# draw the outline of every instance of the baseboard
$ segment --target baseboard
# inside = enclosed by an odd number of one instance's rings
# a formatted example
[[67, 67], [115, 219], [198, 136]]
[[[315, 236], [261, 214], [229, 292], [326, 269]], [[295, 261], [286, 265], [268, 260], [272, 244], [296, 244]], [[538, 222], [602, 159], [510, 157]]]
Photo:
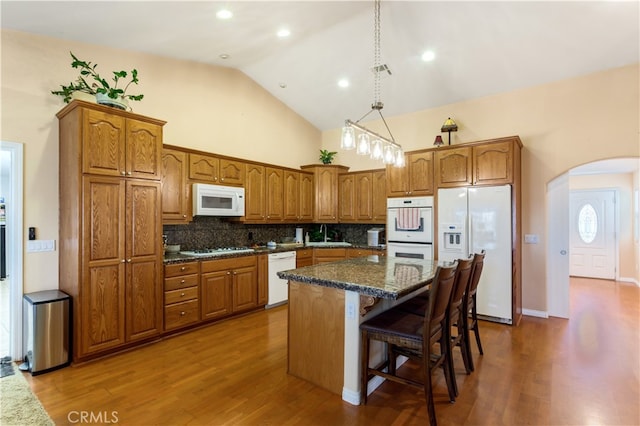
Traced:
[[627, 277], [621, 277], [616, 280], [620, 282], [625, 282], [634, 284], [639, 287], [640, 287], [640, 282], [637, 280], [633, 278]]
[[528, 316], [544, 318], [548, 318], [549, 317], [547, 312], [545, 311], [532, 310], [528, 309], [523, 309], [521, 314]]

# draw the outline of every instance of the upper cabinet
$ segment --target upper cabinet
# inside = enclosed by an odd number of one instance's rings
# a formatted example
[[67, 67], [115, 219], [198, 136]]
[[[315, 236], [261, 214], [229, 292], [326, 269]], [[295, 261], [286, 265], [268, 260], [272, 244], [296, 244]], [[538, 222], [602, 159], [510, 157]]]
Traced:
[[311, 222], [313, 219], [313, 189], [314, 177], [312, 173], [303, 172], [299, 172], [291, 170], [284, 170], [284, 221], [289, 222]]
[[190, 187], [188, 184], [188, 155], [186, 152], [174, 149], [170, 149], [165, 147], [162, 152], [162, 215], [163, 223], [173, 223], [178, 224], [190, 222], [192, 218], [191, 214]]
[[282, 222], [284, 215], [284, 199], [283, 195], [284, 185], [284, 169], [265, 166], [257, 164], [247, 164], [245, 188], [245, 211], [244, 222], [249, 223]]
[[521, 143], [518, 137], [510, 137], [479, 142], [459, 147], [455, 146], [440, 148], [435, 152], [435, 171], [437, 187], [452, 187], [472, 185], [496, 185], [513, 183], [515, 174], [519, 172]]
[[433, 164], [433, 151], [417, 151], [406, 154], [406, 163], [405, 167], [398, 168], [391, 165], [387, 166], [386, 173], [387, 180], [386, 185], [388, 197], [400, 197], [413, 196], [434, 195]]
[[386, 174], [384, 170], [379, 170], [375, 171], [365, 171], [339, 174], [339, 222], [344, 223], [385, 223], [386, 219]]
[[245, 181], [245, 163], [240, 161], [208, 155], [189, 153], [189, 178], [192, 180], [206, 182], [223, 185], [238, 186], [243, 186]]
[[300, 167], [305, 171], [314, 173], [314, 191], [315, 195], [314, 212], [314, 222], [325, 223], [338, 223], [338, 174], [348, 172], [348, 167], [336, 165], [308, 165]]
[[122, 176], [156, 180], [160, 178], [160, 169], [162, 145], [162, 126], [155, 123], [138, 120], [120, 115], [115, 115], [105, 111], [93, 109], [85, 109], [82, 118], [82, 139], [85, 143], [85, 148], [82, 153], [82, 172], [95, 175]]

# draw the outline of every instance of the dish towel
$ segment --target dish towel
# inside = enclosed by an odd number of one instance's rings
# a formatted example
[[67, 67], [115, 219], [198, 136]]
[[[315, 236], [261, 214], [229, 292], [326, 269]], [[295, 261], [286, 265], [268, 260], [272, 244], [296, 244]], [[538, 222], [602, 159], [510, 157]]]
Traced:
[[421, 209], [415, 208], [401, 208], [398, 210], [397, 221], [397, 230], [418, 230], [420, 227], [420, 223], [419, 210]]

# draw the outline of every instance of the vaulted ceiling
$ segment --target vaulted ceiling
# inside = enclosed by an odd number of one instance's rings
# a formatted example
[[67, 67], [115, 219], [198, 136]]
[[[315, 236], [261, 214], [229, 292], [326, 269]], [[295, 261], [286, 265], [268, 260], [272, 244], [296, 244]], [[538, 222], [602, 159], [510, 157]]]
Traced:
[[[374, 98], [373, 77], [374, 1], [104, 1], [4, 1], [0, 2], [2, 27], [66, 39], [236, 68], [242, 71], [321, 130], [339, 127], [346, 118], [357, 119], [368, 111]], [[515, 89], [532, 86], [638, 62], [640, 49], [639, 1], [496, 1], [383, 1], [381, 5], [381, 62], [389, 67], [391, 74], [384, 73], [381, 79], [381, 97], [387, 117]], [[225, 21], [216, 18], [216, 13], [221, 7], [233, 11], [233, 18]], [[436, 57], [428, 62], [421, 60], [421, 54], [430, 49]], [[285, 26], [292, 33], [286, 38], [277, 37], [276, 32]], [[340, 79], [348, 79], [350, 85], [343, 89], [337, 84]]]

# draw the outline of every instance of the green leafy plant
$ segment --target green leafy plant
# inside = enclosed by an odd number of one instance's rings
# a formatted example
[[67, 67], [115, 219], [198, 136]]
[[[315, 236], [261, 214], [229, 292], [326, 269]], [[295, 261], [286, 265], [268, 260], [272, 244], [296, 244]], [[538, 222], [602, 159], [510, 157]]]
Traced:
[[[107, 96], [112, 99], [124, 98], [136, 101], [143, 99], [144, 95], [137, 95], [125, 94], [131, 84], [138, 84], [138, 73], [136, 69], [130, 71], [131, 75], [130, 79], [123, 88], [117, 86], [123, 83], [129, 74], [125, 70], [117, 71], [113, 71], [113, 81], [111, 84], [104, 78], [100, 76], [96, 70], [97, 64], [80, 60], [70, 51], [72, 59], [71, 66], [75, 69], [80, 69], [80, 74], [75, 82], [71, 82], [68, 86], [61, 85], [61, 90], [52, 91], [51, 94], [63, 96], [65, 104], [69, 102], [74, 91], [78, 91], [90, 94], [102, 94]], [[90, 85], [86, 79], [90, 79], [91, 83]]]
[[320, 154], [319, 158], [323, 164], [331, 164], [335, 155], [338, 153], [336, 152], [331, 152], [327, 150], [320, 150]]

